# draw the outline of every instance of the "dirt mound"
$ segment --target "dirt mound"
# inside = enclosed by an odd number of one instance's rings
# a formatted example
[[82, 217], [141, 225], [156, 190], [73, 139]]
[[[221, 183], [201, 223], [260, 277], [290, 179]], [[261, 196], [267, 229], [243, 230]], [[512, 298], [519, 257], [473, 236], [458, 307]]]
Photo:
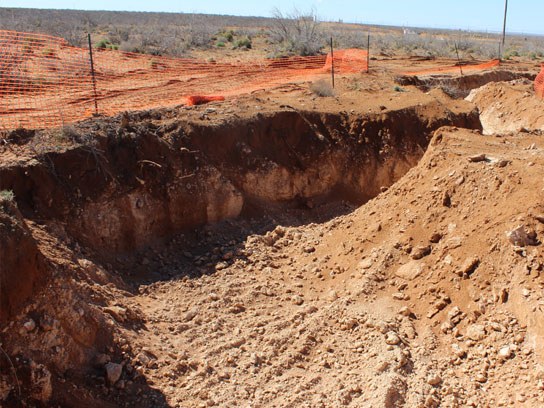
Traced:
[[494, 134], [502, 134], [521, 131], [544, 131], [544, 118], [542, 114], [544, 106], [544, 100], [536, 96], [533, 89], [533, 83], [528, 80], [517, 80], [510, 82], [502, 82], [490, 83], [478, 89], [473, 90], [467, 98], [467, 100], [476, 104], [480, 112], [480, 118], [485, 134], [489, 135]]
[[[540, 137], [536, 132], [483, 137], [473, 103], [452, 100], [437, 90], [425, 95], [415, 88], [398, 89], [380, 77], [363, 92], [349, 79], [338, 84], [346, 96], [317, 100], [307, 89], [267, 92], [231, 103], [125, 114], [111, 120], [95, 120], [54, 133], [15, 132], [3, 139], [0, 190], [13, 190], [14, 201], [0, 211], [3, 276], [14, 277], [22, 264], [30, 277], [49, 272], [42, 289], [10, 279], [3, 293], [26, 294], [9, 313], [1, 331], [0, 398], [3, 405], [132, 407], [239, 406], [378, 407], [543, 406], [542, 295], [544, 212], [540, 171], [544, 164]], [[15, 242], [25, 246], [33, 262], [13, 255]], [[526, 84], [496, 84], [512, 94]]]

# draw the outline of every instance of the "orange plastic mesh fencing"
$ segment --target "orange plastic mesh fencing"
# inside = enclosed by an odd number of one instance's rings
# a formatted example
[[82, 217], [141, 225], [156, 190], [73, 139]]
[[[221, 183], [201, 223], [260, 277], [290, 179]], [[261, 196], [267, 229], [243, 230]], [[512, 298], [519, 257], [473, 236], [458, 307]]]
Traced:
[[[205, 61], [186, 58], [172, 58], [105, 50], [93, 50], [94, 78], [91, 74], [89, 49], [72, 47], [63, 39], [43, 35], [0, 30], [0, 129], [29, 128], [47, 128], [75, 122], [90, 117], [95, 113], [112, 115], [129, 110], [139, 110], [188, 104], [200, 104], [293, 82], [310, 80], [331, 72], [332, 60], [330, 55], [273, 59], [247, 62], [227, 62]], [[367, 51], [352, 49], [334, 51], [335, 72], [341, 74], [367, 71]]]
[[78, 120], [92, 114], [91, 105], [87, 102], [92, 100], [92, 81], [88, 51], [72, 47], [64, 40], [44, 35], [20, 33], [0, 30], [0, 128], [14, 128], [28, 126], [48, 127]]
[[542, 98], [544, 98], [544, 65], [543, 63], [541, 71], [536, 77], [534, 86], [536, 95]]
[[491, 69], [500, 65], [500, 60], [496, 59], [483, 63], [479, 64], [465, 65], [457, 65], [453, 66], [432, 68], [418, 71], [410, 72], [406, 72], [405, 75], [418, 76], [423, 75], [442, 74], [461, 73], [465, 73], [469, 72], [486, 70]]

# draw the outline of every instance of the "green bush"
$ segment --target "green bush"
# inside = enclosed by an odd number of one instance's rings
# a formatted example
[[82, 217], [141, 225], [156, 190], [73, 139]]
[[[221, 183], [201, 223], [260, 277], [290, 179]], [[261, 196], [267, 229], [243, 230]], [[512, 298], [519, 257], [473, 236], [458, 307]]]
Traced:
[[14, 201], [15, 196], [12, 190], [4, 190], [0, 191], [0, 201]]
[[108, 49], [111, 44], [109, 40], [107, 39], [103, 39], [101, 40], [95, 44], [95, 48], [100, 49]]
[[250, 38], [249, 37], [245, 37], [245, 38], [237, 40], [234, 43], [234, 47], [232, 48], [242, 48], [251, 49], [252, 47], [252, 42]]

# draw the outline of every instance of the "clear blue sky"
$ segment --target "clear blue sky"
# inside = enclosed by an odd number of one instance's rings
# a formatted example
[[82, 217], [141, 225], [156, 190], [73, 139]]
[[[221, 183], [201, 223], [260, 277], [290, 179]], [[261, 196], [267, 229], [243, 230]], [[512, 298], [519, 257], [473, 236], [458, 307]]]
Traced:
[[[302, 11], [314, 9], [321, 20], [339, 20], [363, 23], [434, 27], [500, 31], [502, 27], [504, 0], [311, 0], [307, 1], [293, 0], [177, 0], [105, 0], [84, 1], [64, 0], [0, 0], [0, 6], [5, 7], [77, 9], [92, 10], [119, 10], [142, 11], [191, 12], [219, 14], [258, 16], [270, 16], [272, 8], [277, 7], [283, 11], [289, 11], [296, 7]], [[512, 32], [544, 34], [544, 0], [509, 0], [509, 17], [508, 30]]]

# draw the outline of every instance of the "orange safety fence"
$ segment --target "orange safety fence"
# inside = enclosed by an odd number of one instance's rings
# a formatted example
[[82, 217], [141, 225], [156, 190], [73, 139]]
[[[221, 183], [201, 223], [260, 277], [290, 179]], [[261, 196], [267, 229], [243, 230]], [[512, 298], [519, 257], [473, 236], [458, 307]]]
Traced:
[[544, 65], [543, 63], [541, 71], [536, 77], [534, 86], [536, 95], [542, 98], [544, 98]]
[[410, 72], [406, 72], [405, 75], [416, 76], [438, 74], [461, 73], [461, 71], [465, 73], [473, 71], [480, 71], [490, 69], [496, 67], [500, 65], [500, 60], [496, 59], [483, 63], [479, 64], [465, 65], [458, 65], [443, 67], [432, 68], [418, 71]]
[[[115, 51], [93, 49], [94, 78], [91, 69], [89, 49], [72, 47], [63, 39], [40, 34], [24, 33], [0, 30], [0, 129], [56, 127], [88, 118], [95, 114], [112, 115], [129, 110], [140, 110], [188, 104], [200, 104], [293, 82], [310, 80], [331, 72], [332, 60], [331, 55], [269, 59], [246, 62], [226, 62], [207, 61], [185, 58], [173, 58]], [[355, 49], [334, 51], [335, 72], [340, 74], [362, 72], [368, 68], [366, 51]]]

